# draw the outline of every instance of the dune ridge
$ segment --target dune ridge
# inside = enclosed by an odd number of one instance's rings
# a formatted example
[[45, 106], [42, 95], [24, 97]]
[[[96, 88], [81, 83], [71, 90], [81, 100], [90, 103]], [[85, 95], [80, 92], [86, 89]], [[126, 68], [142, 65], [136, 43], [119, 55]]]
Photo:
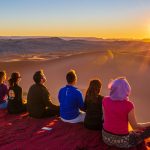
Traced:
[[60, 88], [66, 84], [65, 77], [67, 71], [71, 69], [76, 69], [78, 76], [78, 82], [77, 86], [82, 90], [84, 94], [88, 86], [89, 80], [93, 78], [99, 78], [103, 81], [102, 94], [107, 96], [109, 91], [108, 92], [107, 85], [109, 80], [118, 76], [126, 76], [130, 83], [132, 88], [131, 101], [135, 102], [137, 117], [139, 121], [150, 121], [150, 116], [148, 115], [149, 111], [149, 103], [150, 105], [149, 99], [150, 95], [149, 91], [150, 87], [150, 82], [149, 77], [150, 71], [150, 67], [149, 54], [148, 56], [139, 52], [130, 52], [126, 52], [104, 51], [87, 51], [87, 52], [80, 50], [80, 53], [71, 53], [69, 56], [69, 53], [65, 53], [65, 55], [60, 55], [60, 57], [55, 59], [49, 59], [50, 55], [42, 56], [43, 58], [49, 58], [47, 59], [40, 61], [35, 59], [23, 60], [16, 61], [4, 62], [0, 62], [0, 70], [5, 70], [10, 77], [10, 73], [14, 71], [18, 71], [21, 73], [22, 79], [21, 83], [20, 83], [24, 90], [24, 96], [28, 91], [29, 87], [33, 84], [32, 75], [33, 77], [34, 72], [40, 69], [43, 69], [47, 77], [47, 81], [46, 85], [49, 89], [52, 97], [52, 101], [58, 105], [57, 95]]

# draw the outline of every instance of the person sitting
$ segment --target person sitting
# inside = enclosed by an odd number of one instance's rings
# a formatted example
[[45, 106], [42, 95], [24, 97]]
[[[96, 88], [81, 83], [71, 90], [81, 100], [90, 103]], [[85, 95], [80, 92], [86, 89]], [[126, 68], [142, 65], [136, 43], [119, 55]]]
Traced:
[[4, 83], [6, 79], [6, 72], [4, 71], [0, 71], [0, 109], [6, 109], [7, 107], [7, 99], [8, 89], [5, 83]]
[[66, 76], [67, 84], [65, 87], [61, 88], [59, 92], [58, 97], [60, 104], [60, 116], [62, 121], [72, 123], [84, 122], [85, 114], [86, 113], [79, 110], [80, 109], [84, 109], [84, 105], [83, 98], [82, 94], [79, 89], [75, 87], [75, 85], [77, 81], [77, 76], [74, 70], [72, 70], [68, 72]]
[[43, 70], [42, 70], [35, 72], [35, 74], [33, 75], [33, 79], [35, 83], [29, 89], [27, 96], [27, 109], [29, 113], [30, 116], [33, 117], [37, 118], [50, 117], [54, 116], [59, 115], [59, 106], [52, 104], [50, 94], [48, 90], [44, 84], [46, 81], [46, 76], [44, 74]]
[[85, 100], [85, 104], [86, 114], [84, 122], [84, 126], [89, 129], [94, 130], [102, 130], [103, 118], [102, 105], [102, 101], [103, 97], [101, 94], [100, 96], [101, 86], [102, 85], [100, 80], [92, 80], [91, 79], [90, 84], [86, 93]]
[[21, 82], [21, 77], [19, 72], [14, 72], [11, 74], [11, 78], [8, 80], [9, 84], [8, 97], [8, 108], [7, 106], [8, 113], [12, 114], [16, 114], [21, 113], [26, 111], [26, 106], [27, 105], [23, 104], [22, 92], [22, 88], [19, 85], [20, 80]]
[[[110, 96], [105, 97], [102, 102], [103, 111], [104, 115], [104, 121], [102, 133], [103, 140], [107, 145], [114, 146], [121, 148], [128, 148], [133, 147], [144, 141], [144, 139], [150, 137], [150, 122], [144, 123], [139, 123], [136, 121], [134, 104], [130, 101], [129, 100], [129, 96], [131, 92], [131, 88], [126, 78], [118, 78], [114, 80], [109, 84], [110, 92]], [[129, 122], [130, 124], [133, 129], [133, 131], [129, 131], [128, 124]]]

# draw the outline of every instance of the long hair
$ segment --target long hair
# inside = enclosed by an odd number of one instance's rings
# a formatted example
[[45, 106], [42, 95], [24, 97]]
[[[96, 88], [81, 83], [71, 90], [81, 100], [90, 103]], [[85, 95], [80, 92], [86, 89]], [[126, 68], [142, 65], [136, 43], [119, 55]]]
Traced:
[[6, 76], [6, 72], [4, 71], [0, 71], [0, 83], [4, 82], [3, 81], [3, 77]]
[[11, 74], [11, 78], [7, 81], [9, 82], [9, 86], [12, 87], [17, 83], [18, 79], [18, 78], [22, 78], [20, 77], [20, 73], [18, 72], [14, 72]]
[[88, 88], [86, 94], [85, 99], [88, 100], [95, 100], [95, 98], [97, 98], [100, 92], [101, 88], [102, 85], [100, 80], [96, 79], [98, 80], [91, 80]]

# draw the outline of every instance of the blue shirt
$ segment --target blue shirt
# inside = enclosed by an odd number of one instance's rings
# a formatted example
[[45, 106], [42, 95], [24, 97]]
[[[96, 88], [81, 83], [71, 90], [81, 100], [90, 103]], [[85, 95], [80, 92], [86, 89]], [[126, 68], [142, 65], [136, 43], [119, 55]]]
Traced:
[[83, 97], [81, 92], [75, 87], [70, 85], [66, 85], [66, 86], [60, 89], [58, 97], [60, 104], [60, 114], [61, 118], [68, 120], [75, 119], [79, 114], [79, 109], [83, 109], [84, 107]]

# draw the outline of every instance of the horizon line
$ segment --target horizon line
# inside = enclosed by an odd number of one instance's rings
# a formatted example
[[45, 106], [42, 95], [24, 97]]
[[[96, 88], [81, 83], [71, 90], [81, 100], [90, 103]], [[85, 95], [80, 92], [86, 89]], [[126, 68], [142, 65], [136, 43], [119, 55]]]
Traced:
[[33, 37], [37, 38], [41, 37], [50, 38], [56, 37], [61, 38], [94, 38], [98, 40], [98, 39], [101, 40], [150, 40], [150, 38], [146, 37], [148, 38], [142, 37], [144, 38], [122, 38], [124, 37], [120, 38], [109, 38], [103, 37], [89, 36], [54, 36], [44, 35], [40, 36], [36, 35], [0, 35], [0, 39], [2, 37], [9, 37], [7, 38], [11, 37], [9, 38], [14, 37], [14, 38], [17, 37], [31, 37], [35, 38]]

